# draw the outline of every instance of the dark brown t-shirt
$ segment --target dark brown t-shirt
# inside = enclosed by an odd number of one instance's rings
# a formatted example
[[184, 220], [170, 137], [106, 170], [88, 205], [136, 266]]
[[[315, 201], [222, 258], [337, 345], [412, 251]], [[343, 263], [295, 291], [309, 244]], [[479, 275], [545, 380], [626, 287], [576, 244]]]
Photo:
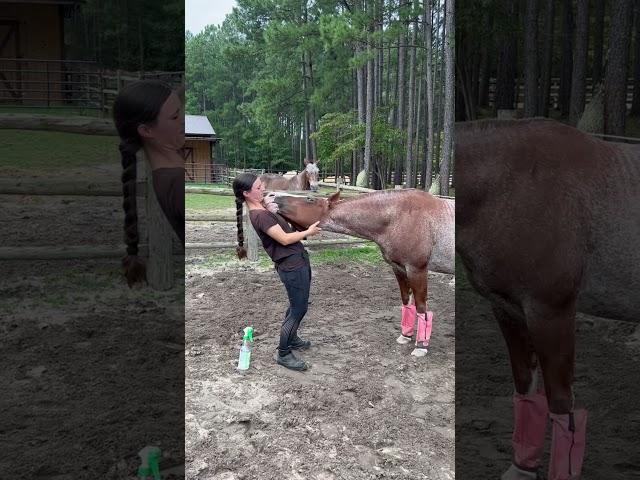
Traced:
[[184, 178], [185, 172], [184, 168], [177, 167], [175, 168], [160, 168], [152, 171], [153, 179], [153, 185], [157, 199], [164, 214], [184, 246], [185, 242], [185, 211]]
[[305, 260], [303, 256], [306, 252], [301, 242], [297, 242], [289, 245], [282, 245], [265, 232], [278, 223], [286, 233], [291, 233], [294, 231], [287, 222], [283, 220], [279, 220], [277, 216], [267, 210], [255, 209], [249, 212], [251, 222], [259, 237], [265, 250], [270, 257], [276, 264], [279, 270], [288, 271], [294, 270], [305, 265]]

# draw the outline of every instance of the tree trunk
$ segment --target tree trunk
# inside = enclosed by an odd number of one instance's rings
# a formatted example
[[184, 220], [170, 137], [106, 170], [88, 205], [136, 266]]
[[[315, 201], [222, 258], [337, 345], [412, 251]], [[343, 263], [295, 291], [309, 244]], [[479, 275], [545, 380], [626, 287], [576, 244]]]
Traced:
[[[503, 37], [500, 42], [500, 50], [497, 73], [495, 96], [495, 106], [497, 110], [508, 109], [506, 110], [515, 109], [515, 86], [517, 62], [517, 33], [510, 29], [509, 31], [504, 33]], [[503, 0], [503, 8], [508, 18], [514, 18], [517, 16], [516, 3], [511, 0]]]
[[425, 124], [425, 137], [424, 152], [421, 171], [421, 184], [424, 190], [428, 190], [431, 185], [431, 179], [433, 155], [434, 144], [433, 139], [433, 103], [432, 58], [432, 17], [431, 0], [426, 0], [424, 4], [426, 21], [425, 28], [426, 73], [425, 96], [426, 121]]
[[525, 33], [524, 44], [524, 56], [523, 60], [524, 64], [524, 117], [532, 117], [537, 115], [538, 89], [537, 27], [538, 21], [538, 0], [527, 0], [526, 4], [525, 21], [524, 29]]
[[[444, 75], [445, 71], [444, 66], [444, 38], [447, 32], [445, 24], [441, 15], [441, 10], [439, 7], [436, 14], [437, 20], [437, 28], [442, 28], [442, 34], [437, 36], [436, 65], [435, 71], [434, 92], [434, 111], [435, 117], [434, 121], [435, 139], [434, 161], [435, 173], [439, 172], [440, 164], [439, 159], [441, 158], [442, 142], [443, 109]], [[437, 82], [438, 89], [435, 88]]]
[[455, 80], [454, 76], [454, 44], [455, 40], [454, 17], [454, 0], [447, 0], [445, 18], [446, 22], [445, 51], [445, 85], [444, 132], [444, 143], [440, 169], [440, 191], [441, 195], [447, 196], [449, 192], [449, 178], [450, 166], [453, 150], [454, 101], [454, 84]]
[[570, 102], [570, 123], [575, 126], [578, 122], [584, 110], [585, 103], [586, 87], [587, 58], [588, 50], [589, 0], [578, 0], [576, 12], [576, 25], [575, 48], [572, 76], [572, 84]]
[[545, 23], [543, 41], [543, 50], [541, 64], [540, 87], [540, 101], [538, 113], [545, 117], [549, 117], [549, 105], [551, 77], [553, 50], [553, 42], [555, 18], [555, 10], [554, 6], [556, 0], [546, 0], [545, 19]]
[[[398, 91], [397, 102], [396, 127], [400, 130], [404, 130], [404, 97], [405, 89], [404, 91], [405, 57], [406, 53], [405, 40], [406, 39], [404, 30], [400, 33], [399, 44], [398, 75], [397, 74], [398, 81], [397, 85]], [[398, 185], [402, 184], [402, 145], [399, 150], [401, 151], [396, 154], [396, 159], [394, 171], [394, 185]]]
[[480, 63], [478, 93], [478, 99], [477, 97], [478, 106], [486, 108], [488, 106], [489, 92], [489, 82], [491, 71], [491, 58], [489, 41], [493, 41], [493, 37], [490, 34], [492, 26], [492, 16], [486, 9], [483, 16], [483, 29], [485, 40], [481, 42], [480, 49]]
[[569, 113], [573, 64], [573, 21], [572, 0], [564, 0], [563, 7], [563, 20], [562, 35], [561, 39], [562, 43], [562, 59], [559, 94], [559, 106], [562, 116], [566, 117]]
[[605, 108], [604, 119], [605, 133], [613, 135], [624, 135], [625, 131], [627, 86], [627, 69], [630, 45], [629, 39], [631, 30], [633, 7], [633, 0], [619, 0], [613, 4], [609, 53], [609, 57], [605, 74]]
[[416, 93], [416, 83], [415, 79], [416, 61], [416, 42], [417, 20], [416, 18], [411, 33], [411, 41], [409, 51], [409, 81], [408, 104], [406, 153], [405, 166], [406, 179], [405, 183], [407, 188], [414, 188], [413, 182], [414, 144], [415, 113]]
[[[316, 140], [310, 137], [316, 130], [316, 123], [315, 110], [308, 100], [307, 107], [309, 110], [309, 131], [311, 151], [311, 158], [314, 162], [317, 158]], [[307, 70], [308, 79], [307, 86], [309, 91], [307, 97], [310, 99], [313, 93], [314, 87], [313, 64], [311, 55], [308, 51], [306, 54], [307, 62]]]
[[[369, 186], [369, 177], [372, 146], [373, 122], [374, 96], [373, 73], [374, 64], [371, 57], [367, 62], [367, 97], [366, 120], [365, 145], [363, 167], [365, 174], [365, 186]], [[372, 50], [370, 46], [368, 46], [368, 51], [369, 55], [372, 55]]]
[[602, 82], [603, 76], [604, 25], [605, 5], [605, 0], [594, 0], [594, 37], [593, 60], [593, 67], [592, 74], [594, 93], [595, 95], [595, 87]]
[[[358, 121], [359, 124], [365, 124], [366, 110], [366, 92], [364, 80], [365, 74], [364, 67], [356, 67], [357, 79], [357, 99]], [[363, 162], [363, 151], [360, 146], [357, 150], [357, 155], [356, 160], [358, 173]], [[356, 48], [356, 57], [363, 51], [359, 44]], [[355, 185], [355, 178], [354, 176], [353, 184]]]

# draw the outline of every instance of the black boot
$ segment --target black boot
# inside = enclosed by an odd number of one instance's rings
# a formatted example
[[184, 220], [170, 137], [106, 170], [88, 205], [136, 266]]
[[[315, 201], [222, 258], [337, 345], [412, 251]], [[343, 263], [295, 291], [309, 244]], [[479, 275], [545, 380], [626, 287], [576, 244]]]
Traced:
[[291, 342], [288, 347], [291, 349], [296, 350], [304, 350], [308, 349], [311, 345], [311, 342], [306, 340], [301, 339], [301, 338], [296, 335], [296, 336]]
[[303, 371], [307, 369], [308, 365], [303, 361], [295, 357], [292, 352], [282, 356], [278, 354], [277, 359], [278, 364], [290, 369], [298, 371]]

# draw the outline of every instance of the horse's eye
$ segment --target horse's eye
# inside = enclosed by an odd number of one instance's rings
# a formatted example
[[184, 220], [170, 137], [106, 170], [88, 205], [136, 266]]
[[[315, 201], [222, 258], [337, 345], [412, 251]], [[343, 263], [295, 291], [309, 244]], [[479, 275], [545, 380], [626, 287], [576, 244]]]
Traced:
[[307, 203], [314, 203], [315, 199], [311, 197], [307, 197], [306, 200]]

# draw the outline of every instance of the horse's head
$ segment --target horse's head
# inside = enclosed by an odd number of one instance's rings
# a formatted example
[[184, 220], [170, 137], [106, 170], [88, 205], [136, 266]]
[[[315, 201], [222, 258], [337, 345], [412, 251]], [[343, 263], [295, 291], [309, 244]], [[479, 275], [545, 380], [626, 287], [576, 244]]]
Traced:
[[309, 184], [309, 189], [314, 192], [318, 190], [319, 173], [319, 169], [313, 160], [304, 159], [305, 167], [305, 171], [306, 179]]
[[323, 219], [331, 208], [333, 204], [339, 200], [339, 190], [326, 198], [307, 195], [306, 196], [294, 195], [283, 192], [268, 192], [264, 199], [264, 204], [274, 203], [277, 205], [278, 213], [287, 220], [297, 225], [306, 229], [312, 224]]

